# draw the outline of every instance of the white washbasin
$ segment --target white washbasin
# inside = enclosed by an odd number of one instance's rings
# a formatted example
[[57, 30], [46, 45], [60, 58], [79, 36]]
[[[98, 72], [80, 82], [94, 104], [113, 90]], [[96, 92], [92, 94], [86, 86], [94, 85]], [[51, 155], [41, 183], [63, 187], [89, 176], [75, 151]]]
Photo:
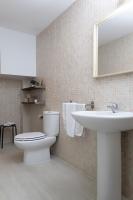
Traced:
[[84, 127], [89, 129], [96, 130], [98, 134], [97, 135], [97, 200], [121, 200], [122, 197], [121, 192], [121, 131], [133, 129], [133, 112], [120, 112], [114, 113], [110, 111], [76, 111], [78, 112], [73, 112], [72, 115], [76, 121], [77, 121]]
[[77, 121], [83, 126], [86, 128], [99, 131], [112, 131], [110, 132], [116, 131], [120, 131], [129, 130], [133, 129], [133, 112], [121, 112], [113, 113], [110, 111], [76, 111], [78, 112], [73, 112], [72, 115], [76, 121]]

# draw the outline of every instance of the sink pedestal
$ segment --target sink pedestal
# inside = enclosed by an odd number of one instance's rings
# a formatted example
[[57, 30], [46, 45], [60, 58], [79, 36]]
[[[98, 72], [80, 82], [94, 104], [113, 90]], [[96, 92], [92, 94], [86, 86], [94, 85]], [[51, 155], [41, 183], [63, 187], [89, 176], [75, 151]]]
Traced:
[[77, 122], [79, 122], [82, 126], [91, 130], [97, 130], [97, 178], [98, 176], [97, 185], [97, 200], [121, 200], [121, 145], [121, 135], [120, 131], [124, 130], [124, 131], [133, 129], [133, 112], [121, 112], [113, 113], [109, 111], [76, 111], [78, 112], [73, 112], [72, 115]]
[[97, 135], [97, 200], [121, 200], [121, 133], [119, 132], [115, 133], [117, 132], [111, 133], [113, 132], [98, 132]]

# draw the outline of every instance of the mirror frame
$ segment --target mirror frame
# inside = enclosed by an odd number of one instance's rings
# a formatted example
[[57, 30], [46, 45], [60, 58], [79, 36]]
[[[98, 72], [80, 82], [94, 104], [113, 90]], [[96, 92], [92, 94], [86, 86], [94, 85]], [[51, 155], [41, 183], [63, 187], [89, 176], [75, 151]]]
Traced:
[[119, 7], [109, 15], [99, 22], [94, 24], [93, 39], [93, 78], [98, 78], [107, 77], [119, 75], [124, 74], [132, 73], [133, 71], [133, 70], [122, 71], [113, 73], [106, 74], [100, 75], [98, 75], [98, 29], [99, 25], [103, 24], [106, 21], [115, 15], [117, 15], [117, 14], [121, 9], [125, 9], [125, 7], [126, 5], [131, 3], [130, 1], [128, 2], [123, 5], [122, 5]]

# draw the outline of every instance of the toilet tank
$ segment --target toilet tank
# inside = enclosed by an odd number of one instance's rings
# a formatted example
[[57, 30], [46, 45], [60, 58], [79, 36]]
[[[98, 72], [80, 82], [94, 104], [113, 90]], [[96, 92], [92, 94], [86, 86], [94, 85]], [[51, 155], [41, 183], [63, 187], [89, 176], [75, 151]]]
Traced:
[[43, 114], [43, 129], [44, 133], [45, 133], [49, 136], [57, 136], [59, 133], [59, 112], [51, 111], [44, 111]]

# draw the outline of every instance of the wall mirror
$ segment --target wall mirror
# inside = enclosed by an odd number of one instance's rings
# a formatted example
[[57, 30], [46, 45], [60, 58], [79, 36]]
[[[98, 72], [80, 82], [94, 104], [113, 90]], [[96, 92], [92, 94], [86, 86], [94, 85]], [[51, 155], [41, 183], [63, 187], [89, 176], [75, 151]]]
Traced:
[[130, 2], [125, 4], [117, 9], [114, 13], [101, 22], [97, 24], [95, 24], [94, 31], [94, 60], [93, 73], [93, 77], [101, 77], [114, 75], [133, 72], [133, 2]]

